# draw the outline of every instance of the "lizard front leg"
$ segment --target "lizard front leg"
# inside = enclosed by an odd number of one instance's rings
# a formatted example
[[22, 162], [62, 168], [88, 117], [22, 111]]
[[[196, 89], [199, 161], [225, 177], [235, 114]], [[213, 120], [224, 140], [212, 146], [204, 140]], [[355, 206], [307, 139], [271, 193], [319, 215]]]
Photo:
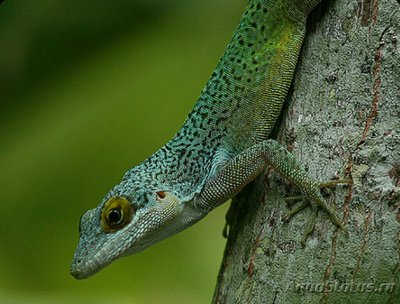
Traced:
[[206, 183], [200, 197], [198, 205], [208, 211], [223, 203], [236, 194], [246, 185], [253, 180], [269, 165], [273, 167], [277, 173], [285, 178], [301, 190], [304, 196], [312, 210], [312, 213], [306, 226], [303, 238], [301, 242], [304, 246], [307, 236], [313, 231], [317, 212], [317, 207], [320, 207], [328, 213], [332, 222], [339, 227], [343, 228], [341, 221], [334, 211], [323, 198], [320, 192], [319, 183], [308, 175], [300, 164], [290, 152], [276, 141], [271, 139], [264, 141], [249, 148], [231, 160], [214, 176]]

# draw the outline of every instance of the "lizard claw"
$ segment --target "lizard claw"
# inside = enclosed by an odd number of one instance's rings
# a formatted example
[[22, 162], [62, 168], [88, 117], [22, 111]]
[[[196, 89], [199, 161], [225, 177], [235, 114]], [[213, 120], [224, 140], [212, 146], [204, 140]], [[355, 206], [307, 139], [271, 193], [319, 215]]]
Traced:
[[[348, 230], [346, 229], [336, 213], [332, 208], [323, 198], [320, 193], [320, 189], [328, 187], [335, 186], [340, 183], [349, 184], [352, 182], [344, 179], [339, 181], [333, 181], [325, 183], [319, 185], [318, 189], [310, 194], [305, 196], [309, 201], [304, 200], [304, 196], [303, 195], [303, 200], [295, 204], [289, 213], [286, 214], [283, 218], [283, 222], [288, 222], [293, 216], [307, 207], [311, 207], [311, 214], [309, 217], [304, 230], [303, 236], [300, 243], [305, 248], [306, 241], [309, 235], [313, 232], [317, 218], [318, 208], [319, 207], [325, 210], [328, 214], [332, 222], [345, 233], [346, 237], [348, 237]], [[289, 201], [298, 200], [300, 197], [294, 197], [286, 200]]]

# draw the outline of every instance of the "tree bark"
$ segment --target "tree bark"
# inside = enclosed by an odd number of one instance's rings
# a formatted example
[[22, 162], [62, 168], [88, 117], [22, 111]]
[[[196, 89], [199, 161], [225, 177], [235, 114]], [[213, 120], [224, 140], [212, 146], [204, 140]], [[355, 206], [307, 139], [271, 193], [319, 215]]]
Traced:
[[310, 210], [306, 209], [293, 217], [288, 223], [283, 222], [283, 217], [290, 208], [284, 198], [297, 194], [295, 189], [269, 170], [246, 188], [233, 200], [229, 214], [230, 230], [213, 300], [214, 303], [400, 303], [400, 65], [400, 0], [333, 0], [323, 2], [309, 17], [308, 32], [287, 104], [277, 134], [278, 140], [290, 149], [314, 177], [322, 181], [338, 178], [352, 178], [353, 186], [339, 187], [324, 195], [342, 217], [349, 236], [332, 224], [325, 212], [319, 211], [315, 229], [302, 249], [300, 242]]

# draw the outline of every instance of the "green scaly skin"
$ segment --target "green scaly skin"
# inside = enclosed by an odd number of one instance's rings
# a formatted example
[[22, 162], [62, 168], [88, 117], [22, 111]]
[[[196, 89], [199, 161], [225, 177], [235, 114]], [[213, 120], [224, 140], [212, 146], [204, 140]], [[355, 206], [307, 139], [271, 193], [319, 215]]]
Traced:
[[[71, 267], [71, 274], [78, 279], [89, 277], [118, 258], [138, 252], [161, 240], [186, 228], [203, 218], [210, 211], [236, 194], [269, 165], [300, 189], [309, 202], [315, 216], [318, 205], [323, 207], [336, 225], [341, 226], [340, 221], [321, 196], [318, 182], [310, 178], [287, 150], [274, 140], [268, 139], [278, 116], [291, 82], [304, 36], [307, 16], [321, 0], [250, 0], [242, 19], [225, 52], [180, 131], [163, 147], [141, 164], [128, 171], [121, 182], [109, 192], [99, 206], [86, 212], [80, 220], [80, 239]], [[116, 198], [124, 198], [128, 205], [110, 215], [107, 202]], [[122, 223], [117, 229], [107, 229], [106, 220]], [[306, 225], [306, 235], [312, 231], [314, 224], [313, 220]]]

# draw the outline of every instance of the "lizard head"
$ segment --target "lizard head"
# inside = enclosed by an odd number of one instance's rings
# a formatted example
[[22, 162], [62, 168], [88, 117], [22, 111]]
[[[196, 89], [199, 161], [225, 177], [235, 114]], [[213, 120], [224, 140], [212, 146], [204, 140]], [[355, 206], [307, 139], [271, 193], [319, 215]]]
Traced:
[[83, 279], [89, 277], [104, 268], [117, 258], [138, 252], [163, 239], [183, 229], [185, 225], [180, 222], [183, 205], [179, 199], [173, 194], [169, 192], [159, 191], [154, 193], [154, 197], [142, 206], [135, 204], [134, 200], [125, 196], [112, 196], [97, 207], [86, 212], [81, 218], [79, 226], [79, 243], [72, 262], [70, 271], [73, 276], [78, 279]]

